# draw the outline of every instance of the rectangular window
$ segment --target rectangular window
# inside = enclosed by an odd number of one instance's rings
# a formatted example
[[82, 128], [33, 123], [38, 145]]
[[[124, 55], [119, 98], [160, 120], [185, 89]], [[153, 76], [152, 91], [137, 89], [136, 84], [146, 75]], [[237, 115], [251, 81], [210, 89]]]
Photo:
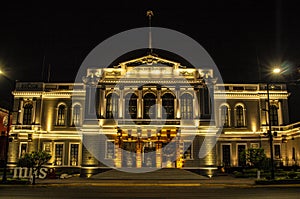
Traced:
[[107, 140], [106, 143], [106, 149], [105, 158], [108, 159], [114, 159], [115, 157], [115, 145], [114, 141], [111, 141]]
[[246, 145], [239, 144], [237, 148], [238, 152], [238, 166], [245, 166], [246, 164], [246, 160], [242, 158], [242, 154], [246, 149]]
[[20, 144], [19, 157], [23, 157], [27, 151], [27, 143], [23, 143], [21, 142]]
[[230, 167], [231, 165], [231, 152], [230, 145], [222, 145], [222, 157], [223, 165], [226, 167]]
[[186, 141], [188, 142], [184, 142], [183, 145], [184, 152], [183, 157], [186, 161], [187, 160], [193, 159], [192, 152], [192, 141]]
[[62, 144], [55, 144], [55, 165], [59, 166], [63, 165], [63, 149], [64, 145]]
[[274, 154], [276, 159], [282, 158], [281, 157], [281, 155], [280, 146], [281, 145], [277, 144], [275, 145], [274, 146]]
[[58, 108], [57, 123], [58, 126], [64, 126], [65, 124], [65, 118], [66, 114], [65, 113], [66, 109], [65, 105], [60, 105]]
[[73, 126], [77, 126], [81, 125], [81, 109], [80, 105], [75, 105], [73, 108], [73, 122], [72, 124]]
[[69, 154], [70, 162], [70, 166], [78, 166], [79, 160], [79, 144], [70, 144], [70, 156]]

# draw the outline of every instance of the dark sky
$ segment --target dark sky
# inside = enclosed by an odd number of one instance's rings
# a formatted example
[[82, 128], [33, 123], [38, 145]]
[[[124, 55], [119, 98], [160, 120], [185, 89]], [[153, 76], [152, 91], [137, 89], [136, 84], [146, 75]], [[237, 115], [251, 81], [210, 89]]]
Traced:
[[[273, 0], [267, 1], [253, 1], [247, 0], [223, 1], [219, 0], [199, 1], [156, 1], [152, 0], [128, 1], [121, 1], [98, 1], [99, 5], [82, 1], [70, 3], [55, 3], [51, 1], [45, 2], [41, 0], [39, 4], [26, 1], [19, 3], [2, 3], [0, 13], [0, 67], [10, 79], [24, 81], [47, 81], [47, 70], [51, 65], [50, 82], [72, 82], [80, 65], [89, 52], [102, 41], [120, 32], [134, 28], [144, 27], [149, 24], [145, 13], [149, 8], [155, 13], [151, 25], [176, 30], [185, 34], [199, 42], [208, 52], [218, 67], [225, 83], [256, 83], [268, 80], [268, 72], [272, 66], [282, 64], [287, 70], [284, 78], [290, 80], [296, 76], [295, 70], [300, 64], [300, 28], [299, 24], [300, 18], [299, 6], [296, 1]], [[293, 86], [291, 104], [293, 104], [292, 121], [300, 120], [298, 97], [300, 100], [299, 86]], [[0, 80], [1, 86], [0, 101], [4, 100], [7, 95], [7, 83], [1, 76]]]

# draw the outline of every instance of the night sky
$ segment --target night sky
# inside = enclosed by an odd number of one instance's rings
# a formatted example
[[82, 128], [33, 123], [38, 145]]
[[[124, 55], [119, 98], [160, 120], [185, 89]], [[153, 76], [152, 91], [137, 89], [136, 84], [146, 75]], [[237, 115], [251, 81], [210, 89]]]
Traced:
[[[120, 32], [131, 29], [148, 26], [148, 19], [145, 12], [150, 9], [154, 12], [152, 26], [173, 29], [185, 34], [192, 38], [205, 48], [217, 65], [225, 83], [256, 83], [271, 80], [268, 71], [275, 65], [281, 65], [286, 71], [279, 81], [288, 81], [297, 78], [296, 68], [300, 66], [300, 28], [299, 24], [300, 18], [299, 5], [294, 1], [273, 0], [267, 1], [252, 1], [248, 0], [240, 1], [222, 1], [218, 0], [202, 1], [167, 1], [141, 0], [136, 2], [122, 0], [103, 4], [99, 0], [99, 5], [81, 1], [77, 3], [57, 3], [40, 1], [39, 4], [25, 1], [21, 3], [2, 3], [0, 14], [0, 68], [11, 80], [30, 81], [47, 81], [49, 77], [50, 82], [73, 82], [77, 71], [84, 59], [92, 49], [104, 40]], [[291, 122], [300, 121], [300, 90], [300, 86], [288, 86], [292, 92], [290, 102]], [[1, 105], [6, 103], [9, 89], [7, 80], [0, 76], [1, 91], [0, 96]], [[48, 71], [50, 67], [50, 77]]]

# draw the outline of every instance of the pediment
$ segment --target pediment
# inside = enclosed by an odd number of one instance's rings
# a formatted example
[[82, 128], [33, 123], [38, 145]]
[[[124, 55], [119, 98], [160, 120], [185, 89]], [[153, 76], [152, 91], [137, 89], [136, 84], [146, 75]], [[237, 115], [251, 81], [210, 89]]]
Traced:
[[119, 63], [119, 64], [117, 67], [125, 68], [130, 67], [137, 67], [141, 66], [144, 67], [148, 66], [155, 67], [172, 67], [177, 68], [181, 66], [181, 64], [180, 63], [169, 60], [159, 57], [155, 55], [150, 54], [148, 55], [134, 59]]

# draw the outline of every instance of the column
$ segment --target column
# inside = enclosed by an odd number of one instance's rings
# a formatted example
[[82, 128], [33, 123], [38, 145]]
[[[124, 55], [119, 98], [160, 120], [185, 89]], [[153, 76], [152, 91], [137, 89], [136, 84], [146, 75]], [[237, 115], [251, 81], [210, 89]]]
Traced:
[[99, 101], [100, 109], [100, 117], [101, 119], [105, 118], [105, 89], [106, 89], [105, 85], [101, 85], [100, 92], [100, 103]]
[[156, 166], [157, 168], [161, 168], [162, 164], [162, 153], [161, 144], [162, 146], [161, 142], [158, 141], [156, 144]]
[[95, 97], [96, 101], [95, 100], [96, 105], [95, 106], [96, 110], [96, 114], [97, 118], [101, 118], [100, 116], [101, 114], [100, 109], [101, 111], [100, 105], [101, 101], [100, 100], [101, 85], [98, 85], [96, 89]]
[[40, 98], [36, 100], [36, 107], [35, 112], [36, 112], [35, 116], [36, 114], [35, 119], [35, 123], [37, 124], [41, 124], [41, 110], [42, 112], [41, 107], [41, 99]]
[[96, 88], [95, 86], [87, 85], [86, 86], [86, 91], [85, 108], [85, 119], [96, 119]]
[[99, 161], [92, 155], [97, 153], [101, 148], [101, 142], [99, 132], [99, 127], [97, 115], [99, 108], [97, 105], [96, 100], [99, 96], [97, 89], [100, 77], [98, 71], [91, 71], [87, 70], [88, 75], [82, 79], [83, 80], [85, 87], [86, 92], [85, 96], [84, 115], [84, 119], [82, 127], [82, 143], [90, 143], [87, 145], [82, 145], [82, 159], [81, 176], [89, 177], [97, 172], [96, 166], [99, 166]]
[[178, 136], [176, 142], [176, 168], [182, 168], [183, 164], [182, 166], [183, 158], [183, 152], [182, 154], [183, 148], [183, 144], [180, 138], [180, 136]]
[[156, 105], [157, 109], [157, 118], [162, 118], [162, 106], [161, 91], [161, 87], [159, 84], [157, 87], [157, 102], [156, 100], [157, 107]]
[[136, 145], [136, 166], [137, 168], [141, 168], [142, 166], [142, 161], [141, 150], [142, 146], [141, 148], [141, 143], [138, 142]]
[[122, 85], [121, 84], [119, 88], [120, 90], [119, 105], [119, 110], [118, 115], [119, 113], [119, 118], [123, 118], [124, 116], [124, 86]]
[[117, 168], [121, 168], [122, 166], [122, 151], [121, 144], [121, 140], [116, 140], [115, 149], [115, 156], [116, 154], [115, 161], [115, 167]]
[[176, 110], [175, 108], [176, 112], [175, 110], [176, 116], [176, 118], [181, 118], [181, 114], [180, 109], [181, 108], [180, 105], [180, 88], [178, 84], [175, 89], [175, 92], [177, 97], [176, 101], [177, 99], [176, 106]]
[[98, 172], [97, 171], [94, 167], [98, 165], [98, 163], [97, 159], [93, 156], [85, 146], [86, 145], [82, 145], [82, 161], [80, 175], [82, 177], [89, 177], [94, 174]]
[[194, 113], [194, 119], [198, 119], [200, 114], [199, 113], [199, 104], [198, 97], [199, 89], [196, 85], [194, 88], [194, 97], [193, 101]]
[[143, 113], [142, 108], [142, 88], [143, 90], [142, 86], [138, 88], [138, 93], [137, 108], [137, 118], [140, 119], [142, 118], [142, 111]]
[[23, 107], [24, 103], [23, 98], [20, 102], [20, 107], [19, 111], [21, 111], [18, 118], [17, 124], [22, 124], [23, 122], [23, 114], [24, 112]]
[[209, 107], [208, 111], [211, 119], [215, 120], [215, 112], [214, 103], [211, 102], [214, 100], [214, 83], [210, 81], [207, 85], [208, 89], [208, 98], [207, 96], [208, 102], [206, 103]]

